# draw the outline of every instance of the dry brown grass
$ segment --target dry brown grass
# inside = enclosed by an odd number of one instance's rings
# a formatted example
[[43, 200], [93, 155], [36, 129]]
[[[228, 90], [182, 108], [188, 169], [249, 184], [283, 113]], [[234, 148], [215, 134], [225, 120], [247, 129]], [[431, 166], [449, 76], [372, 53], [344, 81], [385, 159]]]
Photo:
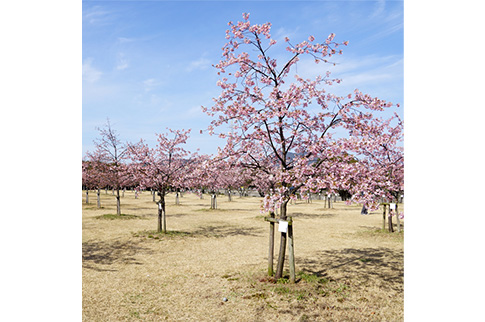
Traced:
[[[195, 195], [185, 193], [180, 205], [175, 205], [173, 194], [168, 196], [167, 223], [169, 235], [156, 234], [156, 207], [149, 192], [142, 193], [137, 200], [132, 192], [126, 192], [121, 204], [122, 213], [130, 216], [112, 219], [104, 214], [115, 214], [115, 200], [109, 191], [107, 195], [102, 191], [102, 209], [96, 209], [95, 193], [90, 193], [90, 205], [83, 204], [83, 321], [90, 321], [183, 321], [403, 321], [403, 234], [380, 232], [382, 216], [380, 211], [364, 216], [360, 215], [360, 207], [334, 203], [334, 209], [324, 208], [323, 200], [289, 205], [289, 214], [293, 216], [297, 278], [297, 284], [271, 281], [266, 275], [269, 224], [264, 221], [259, 209], [260, 198], [234, 198], [231, 203], [223, 196], [218, 197], [218, 210], [209, 210], [210, 200], [208, 196], [201, 200]], [[279, 247], [277, 235], [275, 253]]]

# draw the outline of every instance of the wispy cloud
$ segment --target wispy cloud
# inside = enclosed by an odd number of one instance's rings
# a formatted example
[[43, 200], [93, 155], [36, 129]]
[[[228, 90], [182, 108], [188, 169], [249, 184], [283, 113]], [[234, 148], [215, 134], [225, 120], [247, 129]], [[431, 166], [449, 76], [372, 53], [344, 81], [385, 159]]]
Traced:
[[117, 39], [120, 44], [129, 43], [135, 41], [135, 39], [133, 38], [122, 37], [118, 37]]
[[86, 59], [85, 59], [82, 65], [82, 79], [86, 81], [91, 83], [95, 82], [101, 77], [102, 73], [102, 72], [92, 66], [93, 59], [92, 58], [88, 58]]
[[195, 70], [204, 70], [208, 69], [211, 65], [211, 61], [209, 59], [202, 57], [194, 61], [190, 62], [186, 69], [189, 72], [191, 72]]
[[385, 8], [385, 0], [379, 0], [375, 3], [375, 7], [374, 11], [370, 17], [371, 18], [377, 17], [381, 15], [384, 12]]
[[159, 81], [154, 78], [150, 78], [143, 81], [143, 85], [144, 85], [145, 92], [149, 92], [151, 91], [157, 86], [161, 84]]
[[129, 67], [128, 61], [125, 57], [124, 53], [118, 53], [118, 57], [116, 69], [119, 70], [123, 70]]
[[100, 6], [94, 6], [94, 7], [87, 9], [84, 13], [83, 17], [83, 21], [90, 24], [103, 25], [108, 23], [112, 20], [111, 12], [108, 11], [104, 9]]

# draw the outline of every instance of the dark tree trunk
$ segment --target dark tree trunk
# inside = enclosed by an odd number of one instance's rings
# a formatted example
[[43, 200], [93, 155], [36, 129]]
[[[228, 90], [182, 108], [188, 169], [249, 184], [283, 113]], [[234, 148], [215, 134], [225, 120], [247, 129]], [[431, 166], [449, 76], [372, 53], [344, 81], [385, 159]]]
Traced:
[[[278, 258], [277, 268], [275, 278], [278, 279], [282, 277], [283, 275], [284, 262], [286, 251], [286, 247], [287, 233], [281, 232], [280, 247]], [[285, 200], [281, 206], [280, 211], [280, 219], [282, 220], [286, 220], [287, 218], [287, 208], [288, 200]]]
[[88, 191], [90, 190], [86, 189], [86, 204], [90, 203], [89, 202], [89, 200]]
[[98, 188], [97, 191], [97, 208], [100, 208], [101, 207], [100, 198], [100, 188]]
[[117, 215], [121, 215], [120, 198], [120, 189], [118, 189], [120, 188], [116, 189], [117, 193], [116, 195], [117, 209]]
[[158, 203], [158, 224], [157, 231], [160, 232], [166, 233], [166, 223], [165, 204], [165, 193], [166, 192], [162, 191], [158, 193], [160, 197], [160, 199]]
[[211, 196], [211, 209], [217, 209], [217, 194], [215, 193], [214, 192]]
[[389, 211], [388, 218], [388, 222], [389, 232], [394, 232], [393, 228], [392, 219], [392, 214], [390, 209]]
[[386, 224], [386, 205], [383, 205], [383, 224], [382, 229], [385, 230]]

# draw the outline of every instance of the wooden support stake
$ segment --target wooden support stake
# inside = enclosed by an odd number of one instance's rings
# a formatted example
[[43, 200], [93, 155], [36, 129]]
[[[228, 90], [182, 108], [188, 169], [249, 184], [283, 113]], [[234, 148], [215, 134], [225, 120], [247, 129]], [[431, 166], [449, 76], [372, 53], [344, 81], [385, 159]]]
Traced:
[[[268, 265], [268, 275], [272, 277], [274, 272], [273, 269], [274, 247], [274, 229], [275, 224], [274, 222], [270, 222], [269, 241], [269, 246]], [[274, 219], [275, 215], [274, 212], [270, 212], [270, 218]]]
[[389, 210], [388, 219], [389, 232], [394, 232], [393, 227], [392, 219], [392, 215], [391, 210]]
[[[293, 229], [293, 225], [289, 225], [288, 228], [288, 241], [289, 261], [290, 279], [290, 283], [295, 283], [296, 276], [295, 275], [295, 270], [294, 249]], [[289, 219], [291, 222], [291, 217]]]
[[[288, 229], [286, 234], [288, 238], [289, 265], [290, 273], [290, 282], [295, 283], [296, 278], [295, 269], [294, 250], [294, 246], [292, 218], [288, 216], [287, 220], [288, 224]], [[264, 220], [270, 223], [270, 232], [268, 264], [268, 275], [272, 276], [274, 272], [273, 269], [274, 244], [274, 224], [279, 222], [279, 219], [274, 218], [274, 212], [270, 212], [270, 217], [264, 217]]]
[[382, 206], [383, 204], [383, 225], [382, 229], [385, 230], [386, 228], [386, 208], [388, 204], [386, 203], [381, 203]]
[[[279, 223], [280, 219], [273, 218], [271, 217], [264, 217], [264, 220], [269, 222], [278, 223]], [[292, 221], [291, 217], [288, 217], [288, 224], [289, 226], [292, 225]]]

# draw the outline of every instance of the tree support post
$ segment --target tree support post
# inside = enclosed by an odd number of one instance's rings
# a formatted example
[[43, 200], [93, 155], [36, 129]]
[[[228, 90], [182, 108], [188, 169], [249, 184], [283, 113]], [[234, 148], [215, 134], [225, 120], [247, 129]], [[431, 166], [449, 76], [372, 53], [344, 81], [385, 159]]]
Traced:
[[[268, 274], [269, 276], [273, 276], [274, 270], [273, 272], [273, 267], [274, 259], [273, 261], [274, 255], [274, 229], [275, 223], [271, 221], [270, 220], [269, 240], [269, 245], [268, 264]], [[270, 218], [274, 219], [275, 218], [275, 214], [274, 212], [270, 212]]]
[[388, 204], [389, 203], [381, 203], [381, 204], [383, 207], [383, 223], [382, 230], [385, 230], [386, 228], [386, 208]]
[[397, 224], [397, 232], [400, 233], [401, 231], [400, 221], [399, 216], [398, 208], [398, 204], [396, 202], [396, 209], [395, 209]]
[[[295, 284], [296, 278], [295, 268], [294, 251], [293, 224], [291, 217], [287, 217], [288, 228], [286, 233], [282, 232], [288, 240], [289, 263], [290, 277], [290, 282]], [[268, 265], [268, 272], [271, 277], [273, 272], [274, 233], [274, 223], [279, 223], [280, 220], [273, 217], [274, 213], [271, 213], [273, 216], [268, 217], [264, 217], [264, 220], [270, 222], [270, 243]], [[282, 267], [277, 269], [282, 271]], [[282, 260], [281, 263], [285, 263]]]
[[289, 218], [288, 233], [288, 241], [289, 261], [290, 279], [290, 283], [295, 283], [295, 270], [294, 251], [293, 228], [293, 227], [292, 223], [290, 226], [291, 218], [290, 216]]
[[392, 214], [391, 210], [389, 210], [388, 219], [389, 232], [394, 232], [393, 227], [392, 218]]

